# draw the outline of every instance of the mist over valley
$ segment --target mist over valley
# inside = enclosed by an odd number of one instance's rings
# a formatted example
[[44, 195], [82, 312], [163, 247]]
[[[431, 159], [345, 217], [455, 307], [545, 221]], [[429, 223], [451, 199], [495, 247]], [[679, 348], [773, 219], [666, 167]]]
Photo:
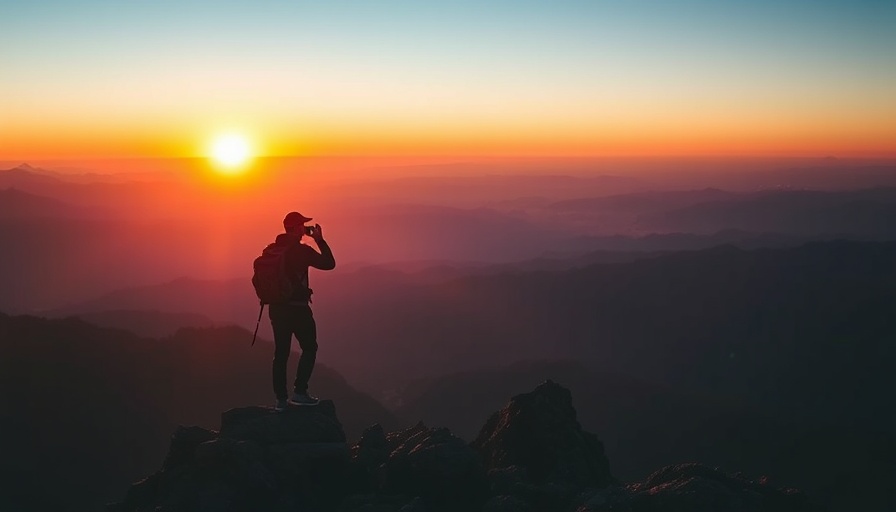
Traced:
[[[249, 346], [260, 308], [250, 283], [252, 261], [280, 230], [283, 213], [295, 209], [321, 223], [338, 262], [336, 271], [310, 273], [321, 349], [311, 388], [335, 402], [347, 436], [356, 440], [366, 426], [378, 422], [388, 429], [406, 428], [421, 420], [472, 442], [488, 415], [516, 394], [551, 379], [571, 389], [582, 426], [601, 437], [616, 477], [633, 482], [665, 465], [693, 461], [795, 486], [833, 510], [886, 510], [896, 444], [896, 346], [896, 236], [891, 220], [896, 212], [896, 166], [825, 162], [804, 168], [748, 169], [736, 162], [728, 175], [699, 168], [674, 180], [655, 169], [604, 169], [561, 176], [496, 166], [494, 175], [463, 174], [467, 167], [395, 168], [381, 179], [329, 175], [317, 168], [291, 174], [283, 161], [242, 188], [159, 171], [131, 176], [57, 172], [29, 166], [0, 171], [0, 295], [4, 423], [11, 426], [3, 472], [18, 490], [5, 502], [25, 509], [97, 507], [161, 464], [171, 431], [180, 423], [216, 429], [218, 414], [229, 408], [268, 403], [272, 332], [265, 314], [256, 346]], [[48, 480], [64, 479], [87, 452], [99, 462], [66, 484], [70, 502], [28, 501]], [[54, 398], [61, 391], [72, 400], [60, 407]]]

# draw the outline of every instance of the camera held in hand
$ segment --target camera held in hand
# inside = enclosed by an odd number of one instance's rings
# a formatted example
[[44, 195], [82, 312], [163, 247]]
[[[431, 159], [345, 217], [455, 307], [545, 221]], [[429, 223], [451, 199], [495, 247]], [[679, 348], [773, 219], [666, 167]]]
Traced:
[[313, 236], [314, 234], [314, 230], [315, 230], [314, 226], [304, 226], [304, 232], [306, 236]]

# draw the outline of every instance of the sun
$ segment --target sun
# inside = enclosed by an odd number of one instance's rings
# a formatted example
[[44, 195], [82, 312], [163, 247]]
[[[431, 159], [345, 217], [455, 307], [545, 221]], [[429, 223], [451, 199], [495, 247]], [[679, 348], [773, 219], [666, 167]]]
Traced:
[[213, 143], [211, 154], [215, 161], [225, 168], [233, 170], [240, 167], [248, 161], [251, 156], [251, 152], [249, 144], [246, 138], [240, 135], [234, 134], [231, 134], [218, 137]]

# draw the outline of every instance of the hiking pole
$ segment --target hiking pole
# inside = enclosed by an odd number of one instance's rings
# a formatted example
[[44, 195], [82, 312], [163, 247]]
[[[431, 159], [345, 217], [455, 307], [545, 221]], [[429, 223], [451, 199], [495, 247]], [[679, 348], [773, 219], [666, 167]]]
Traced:
[[256, 340], [257, 334], [259, 327], [261, 318], [264, 307], [264, 302], [261, 302], [261, 307], [258, 318], [254, 334], [253, 335], [253, 339], [251, 345], [252, 346], [254, 346]]

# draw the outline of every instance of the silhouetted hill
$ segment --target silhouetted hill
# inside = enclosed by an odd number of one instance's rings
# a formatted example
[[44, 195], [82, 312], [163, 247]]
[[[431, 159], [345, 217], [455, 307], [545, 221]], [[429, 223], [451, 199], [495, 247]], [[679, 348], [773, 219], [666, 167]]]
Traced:
[[592, 512], [626, 511], [639, 512], [716, 512], [723, 509], [745, 512], [820, 512], [824, 510], [797, 490], [777, 487], [764, 479], [754, 480], [696, 464], [678, 464], [656, 471], [642, 482], [622, 486], [613, 477], [600, 439], [580, 426], [569, 390], [549, 380], [528, 393], [517, 395], [487, 419], [475, 440], [469, 445], [444, 428], [430, 428], [421, 422], [412, 428], [387, 434], [379, 424], [368, 428], [356, 445], [349, 447], [330, 400], [312, 408], [295, 407], [278, 414], [267, 408], [247, 407], [224, 412], [219, 432], [193, 427], [176, 430], [162, 469], [132, 486], [122, 502], [112, 505], [109, 512], [218, 510], [223, 512], [252, 510], [325, 512], [495, 511]]
[[162, 314], [176, 315], [185, 312], [215, 319], [229, 320], [233, 323], [242, 316], [254, 309], [256, 315], [245, 318], [246, 324], [254, 326], [258, 310], [258, 301], [251, 286], [250, 278], [242, 279], [215, 280], [182, 277], [159, 284], [120, 289], [80, 303], [46, 312], [51, 317], [89, 315], [119, 309], [134, 311], [157, 311]]
[[794, 166], [793, 164], [782, 166], [770, 171], [750, 174], [746, 172], [740, 174], [734, 181], [753, 189], [773, 187], [832, 189], [857, 189], [875, 186], [896, 186], [896, 165], [889, 159], [880, 162], [866, 161], [852, 161], [836, 158], [826, 158], [813, 165]]
[[28, 190], [32, 187], [45, 187], [49, 185], [56, 185], [60, 183], [59, 179], [51, 173], [41, 169], [34, 167], [26, 163], [20, 165], [10, 169], [0, 170], [0, 188], [16, 188]]
[[[236, 327], [182, 330], [173, 336], [161, 339], [141, 338], [126, 331], [97, 327], [78, 319], [49, 320], [27, 316], [11, 317], [0, 313], [0, 385], [0, 411], [3, 434], [0, 438], [2, 486], [0, 510], [87, 510], [99, 506], [121, 488], [160, 463], [171, 431], [180, 423], [216, 426], [220, 410], [246, 404], [271, 402], [270, 377], [271, 344], [263, 341], [250, 348], [251, 333]], [[319, 365], [312, 378], [312, 392], [339, 401], [346, 431], [356, 437], [364, 427], [376, 422], [398, 427], [398, 420], [369, 396], [353, 389], [333, 370]]]
[[641, 214], [653, 211], [660, 211], [709, 202], [721, 202], [737, 197], [737, 193], [722, 190], [715, 188], [707, 188], [700, 190], [668, 191], [654, 191], [597, 197], [588, 197], [558, 201], [547, 205], [548, 209], [559, 212], [616, 212], [629, 214], [634, 213]]
[[0, 190], [0, 220], [30, 218], [68, 218], [82, 216], [87, 213], [83, 209], [79, 209], [60, 201], [35, 195], [13, 188]]
[[896, 209], [896, 188], [876, 187], [855, 190], [771, 189], [747, 192], [737, 192], [710, 188], [699, 190], [664, 190], [608, 196], [584, 197], [553, 202], [522, 205], [508, 204], [504, 210], [518, 213], [520, 218], [528, 218], [586, 235], [607, 237], [615, 234], [636, 235], [676, 233], [709, 234], [727, 230], [736, 230], [754, 233], [779, 233], [791, 236], [812, 237], [825, 236], [891, 238], [896, 234], [886, 221]]
[[[334, 224], [346, 226], [357, 225], [357, 219], [363, 219], [363, 224], [340, 242], [340, 250], [359, 259], [378, 262], [393, 260], [397, 258], [412, 260], [434, 258], [457, 260], [474, 260], [495, 262], [520, 260], [538, 256], [543, 250], [541, 245], [531, 243], [534, 238], [545, 244], [557, 244], [568, 238], [568, 234], [527, 218], [521, 218], [489, 208], [461, 208], [417, 203], [359, 207], [346, 206], [331, 220]], [[401, 251], [396, 251], [394, 245], [377, 243], [382, 238], [401, 242]]]
[[[588, 196], [604, 196], [645, 190], [649, 185], [639, 178], [624, 176], [594, 174], [578, 176], [557, 174], [556, 171], [522, 174], [515, 168], [499, 175], [492, 166], [491, 174], [482, 174], [481, 167], [472, 173], [469, 164], [464, 171], [455, 164], [438, 167], [435, 175], [423, 176], [411, 176], [365, 181], [341, 185], [333, 191], [353, 204], [362, 204], [372, 201], [381, 201], [383, 197], [389, 197], [391, 201], [402, 203], [418, 203], [425, 197], [425, 203], [469, 208], [473, 207], [494, 206], [523, 197], [541, 196], [559, 200]], [[406, 167], [402, 173], [407, 174], [410, 169]]]
[[540, 208], [530, 209], [530, 214], [537, 210], [539, 215], [548, 218], [554, 224], [566, 228], [573, 227], [580, 232], [595, 234], [631, 233], [637, 229], [637, 219], [642, 215], [686, 207], [713, 201], [723, 202], [739, 197], [737, 193], [711, 188], [700, 190], [635, 192], [628, 194], [591, 197], [580, 196], [576, 198], [549, 203]]
[[840, 235], [891, 239], [896, 237], [896, 229], [891, 221], [896, 213], [896, 188], [875, 188], [851, 191], [821, 191], [799, 190], [771, 191], [743, 195], [739, 198], [722, 201], [710, 201], [656, 213], [645, 213], [639, 216], [637, 223], [640, 229], [647, 231], [668, 232], [713, 233], [723, 229], [737, 229], [756, 232], [773, 232], [806, 235]]
[[[773, 232], [753, 232], [726, 229], [712, 234], [693, 234], [684, 232], [647, 234], [640, 236], [625, 236], [621, 235], [603, 236], [582, 236], [571, 239], [556, 248], [554, 252], [579, 253], [586, 251], [629, 252], [665, 252], [707, 249], [721, 245], [730, 245], [745, 249], [797, 247], [811, 241], [827, 241], [843, 237], [787, 235]], [[603, 261], [593, 261], [590, 263], [599, 263]], [[857, 236], [849, 239], [859, 239]]]
[[226, 322], [215, 322], [203, 315], [187, 313], [170, 313], [153, 310], [137, 310], [118, 309], [93, 312], [87, 312], [76, 315], [87, 322], [99, 326], [126, 330], [143, 337], [158, 338], [172, 336], [182, 329], [187, 328], [207, 328], [230, 324]]
[[78, 301], [127, 286], [142, 285], [169, 280], [193, 270], [197, 275], [203, 275], [200, 268], [208, 265], [205, 260], [192, 256], [197, 245], [203, 245], [214, 235], [174, 221], [135, 223], [115, 217], [98, 219], [75, 219], [19, 218], [0, 221], [0, 244], [5, 249], [0, 256], [0, 280], [5, 284], [0, 291], [0, 310], [20, 313], [31, 312]]

